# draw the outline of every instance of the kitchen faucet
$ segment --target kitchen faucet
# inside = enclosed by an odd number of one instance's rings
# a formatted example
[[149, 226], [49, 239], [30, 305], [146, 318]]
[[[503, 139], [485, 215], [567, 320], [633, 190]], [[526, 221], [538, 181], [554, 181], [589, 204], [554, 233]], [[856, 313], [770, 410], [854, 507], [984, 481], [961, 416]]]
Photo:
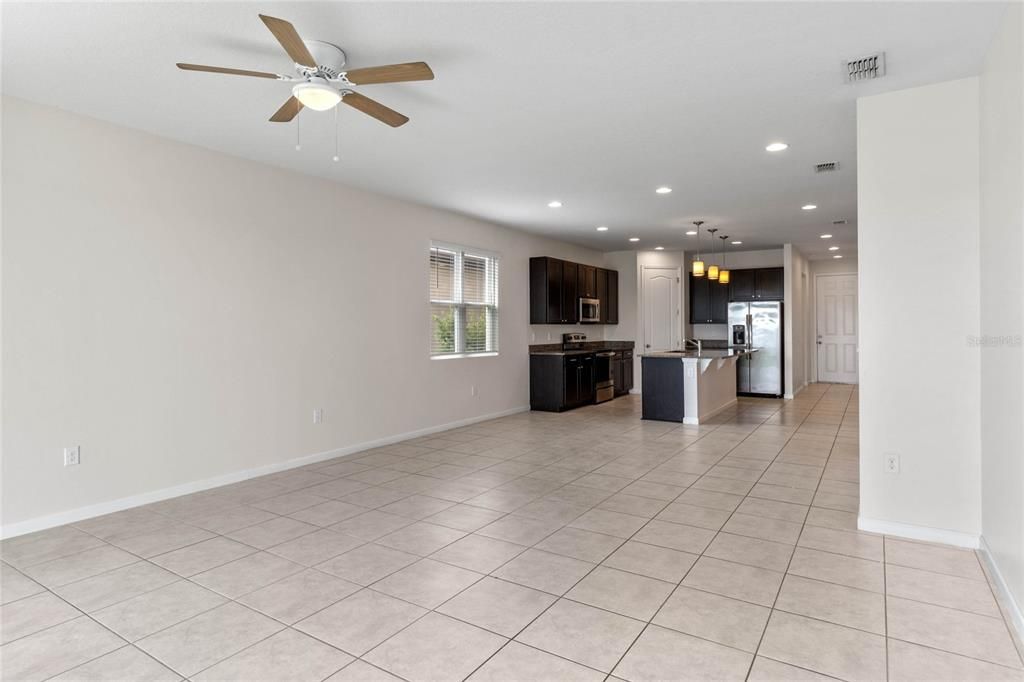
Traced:
[[702, 354], [702, 341], [699, 339], [683, 339], [683, 348], [685, 351], [688, 345], [696, 345], [698, 355]]

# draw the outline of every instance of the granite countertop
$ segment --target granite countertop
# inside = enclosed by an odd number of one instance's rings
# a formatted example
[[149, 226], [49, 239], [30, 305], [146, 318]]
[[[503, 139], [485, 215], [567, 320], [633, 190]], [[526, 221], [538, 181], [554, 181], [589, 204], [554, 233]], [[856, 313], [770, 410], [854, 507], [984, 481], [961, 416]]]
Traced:
[[699, 354], [696, 350], [678, 351], [660, 351], [645, 353], [640, 357], [653, 358], [681, 359], [684, 360], [691, 359], [695, 360], [700, 359], [717, 359], [744, 356], [758, 351], [760, 349], [754, 348], [737, 348], [716, 349], [703, 349]]
[[561, 344], [537, 344], [529, 346], [529, 355], [543, 355], [566, 356], [591, 354], [604, 351], [613, 351], [634, 350], [634, 341], [621, 341], [609, 340], [607, 341], [593, 341], [584, 343], [584, 348], [579, 350], [571, 350], [567, 351], [563, 350]]

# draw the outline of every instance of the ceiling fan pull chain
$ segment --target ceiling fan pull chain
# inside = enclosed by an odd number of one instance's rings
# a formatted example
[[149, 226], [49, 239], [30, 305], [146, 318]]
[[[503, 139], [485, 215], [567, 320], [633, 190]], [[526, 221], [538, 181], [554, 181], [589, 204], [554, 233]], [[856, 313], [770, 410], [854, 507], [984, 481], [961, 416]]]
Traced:
[[301, 150], [301, 116], [296, 115], [295, 119], [296, 121], [296, 143], [295, 147], [296, 151]]
[[335, 140], [333, 161], [338, 163], [339, 159], [339, 144], [338, 140], [339, 136], [339, 117], [338, 108], [339, 107], [335, 106]]

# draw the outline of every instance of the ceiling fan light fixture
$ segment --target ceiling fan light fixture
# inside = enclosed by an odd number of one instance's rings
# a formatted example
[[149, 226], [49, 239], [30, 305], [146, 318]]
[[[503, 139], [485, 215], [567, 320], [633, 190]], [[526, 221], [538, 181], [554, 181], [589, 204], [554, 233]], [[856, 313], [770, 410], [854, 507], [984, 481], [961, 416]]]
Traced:
[[293, 87], [293, 96], [306, 107], [316, 111], [326, 111], [336, 106], [342, 99], [342, 94], [322, 80], [316, 78], [307, 82], [298, 84]]

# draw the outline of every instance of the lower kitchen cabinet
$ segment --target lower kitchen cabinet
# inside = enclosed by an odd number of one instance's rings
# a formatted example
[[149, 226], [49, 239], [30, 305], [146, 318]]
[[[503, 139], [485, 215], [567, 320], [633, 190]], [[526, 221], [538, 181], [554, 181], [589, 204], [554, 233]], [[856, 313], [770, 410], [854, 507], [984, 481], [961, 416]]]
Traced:
[[633, 351], [619, 351], [616, 356], [613, 366], [614, 394], [617, 396], [628, 394], [633, 388], [634, 380]]
[[530, 355], [530, 397], [531, 409], [547, 411], [560, 411], [593, 403], [595, 398], [594, 356], [590, 354], [565, 356], [555, 355]]
[[[598, 379], [595, 354], [589, 353], [565, 355], [552, 355], [536, 354], [530, 356], [530, 405], [533, 410], [558, 412], [594, 403], [596, 398], [596, 387]], [[633, 388], [633, 350], [615, 351], [610, 366], [616, 396], [627, 394]]]

